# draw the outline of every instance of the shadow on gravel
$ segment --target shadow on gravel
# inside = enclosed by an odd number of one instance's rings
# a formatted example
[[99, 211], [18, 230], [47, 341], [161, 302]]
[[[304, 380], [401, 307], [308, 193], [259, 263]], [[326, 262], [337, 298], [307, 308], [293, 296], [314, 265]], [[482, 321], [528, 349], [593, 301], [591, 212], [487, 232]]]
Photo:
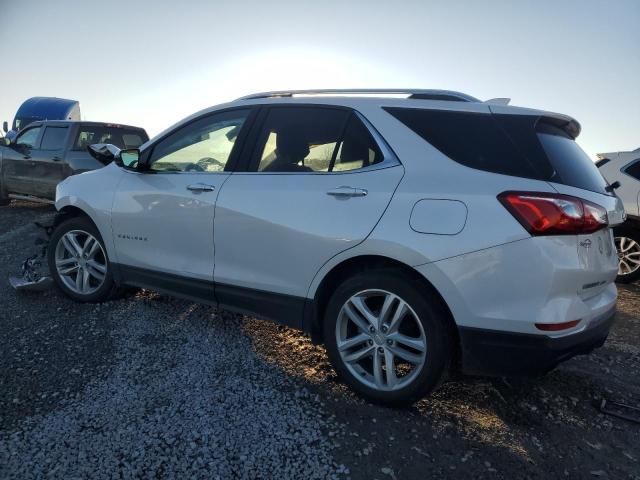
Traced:
[[[544, 377], [531, 379], [458, 378], [444, 383], [437, 392], [408, 409], [390, 409], [369, 404], [356, 397], [337, 379], [322, 347], [313, 345], [300, 332], [250, 318], [244, 326], [257, 352], [264, 359], [297, 379], [302, 385], [318, 393], [345, 428], [338, 442], [345, 446], [335, 452], [336, 460], [350, 467], [353, 478], [381, 478], [391, 474], [397, 478], [423, 478], [426, 472], [437, 478], [619, 478], [640, 479], [640, 427], [602, 414], [595, 408], [601, 398], [613, 398], [630, 403], [640, 402], [640, 359], [637, 353], [640, 335], [637, 316], [640, 309], [635, 309], [635, 316], [620, 314], [611, 336], [613, 345], [627, 345], [625, 349], [608, 345], [590, 355], [572, 359]], [[625, 303], [638, 302], [640, 297], [637, 290], [622, 288], [622, 312], [629, 307]]]

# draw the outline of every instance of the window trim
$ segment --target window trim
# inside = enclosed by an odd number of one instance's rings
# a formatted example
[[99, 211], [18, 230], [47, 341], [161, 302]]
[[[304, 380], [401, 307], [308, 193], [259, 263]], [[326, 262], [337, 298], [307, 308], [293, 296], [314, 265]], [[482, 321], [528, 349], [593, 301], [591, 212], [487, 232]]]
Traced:
[[[44, 129], [41, 135], [40, 144], [38, 148], [39, 150], [48, 152], [52, 152], [64, 150], [67, 146], [69, 137], [69, 133], [70, 129], [68, 125], [44, 125]], [[65, 129], [67, 130], [61, 147], [53, 149], [45, 149], [41, 147], [43, 147], [42, 142], [46, 133], [48, 129]]]
[[[397, 156], [382, 136], [362, 113], [352, 108], [338, 105], [309, 103], [294, 103], [289, 104], [262, 104], [259, 115], [252, 128], [251, 135], [247, 142], [246, 148], [242, 152], [242, 156], [245, 160], [235, 173], [258, 175], [346, 175], [372, 171], [393, 167], [401, 164]], [[345, 111], [348, 115], [341, 135], [343, 136], [350, 119], [354, 115], [362, 122], [382, 155], [382, 161], [370, 166], [352, 170], [324, 172], [320, 171], [298, 172], [282, 172], [258, 171], [260, 156], [258, 141], [269, 112], [273, 109], [294, 108], [310, 108], [315, 108], [339, 110]]]
[[[249, 132], [252, 127], [259, 109], [254, 106], [248, 105], [244, 106], [237, 106], [211, 111], [192, 119], [187, 122], [179, 124], [176, 128], [172, 129], [160, 137], [140, 151], [140, 160], [141, 169], [137, 173], [159, 174], [163, 175], [170, 174], [205, 174], [209, 175], [226, 174], [234, 172], [239, 162], [240, 155], [244, 150], [244, 144]], [[237, 137], [223, 171], [218, 172], [178, 171], [158, 171], [150, 169], [150, 161], [155, 149], [158, 144], [175, 133], [183, 129], [188, 127], [194, 123], [209, 117], [235, 111], [249, 111], [246, 119]]]

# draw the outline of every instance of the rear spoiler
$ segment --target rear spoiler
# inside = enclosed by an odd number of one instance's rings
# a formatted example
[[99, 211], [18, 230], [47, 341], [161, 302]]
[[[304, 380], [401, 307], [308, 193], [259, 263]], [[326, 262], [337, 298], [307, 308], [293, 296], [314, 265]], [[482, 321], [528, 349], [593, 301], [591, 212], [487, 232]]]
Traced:
[[581, 130], [581, 126], [579, 122], [573, 118], [566, 115], [551, 113], [546, 113], [540, 116], [539, 122], [547, 123], [561, 129], [568, 135], [574, 139], [580, 134]]

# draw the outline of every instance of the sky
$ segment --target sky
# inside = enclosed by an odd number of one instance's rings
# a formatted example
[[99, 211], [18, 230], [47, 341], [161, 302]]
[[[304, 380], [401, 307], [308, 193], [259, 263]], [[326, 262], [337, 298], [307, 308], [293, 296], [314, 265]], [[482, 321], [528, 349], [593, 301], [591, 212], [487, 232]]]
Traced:
[[83, 119], [143, 126], [153, 136], [193, 112], [249, 93], [272, 90], [312, 88], [437, 88], [461, 91], [482, 99], [510, 97], [511, 104], [566, 113], [576, 118], [584, 127], [578, 143], [593, 157], [598, 153], [640, 148], [640, 0], [552, 0], [332, 1], [297, 1], [129, 0], [87, 1], [65, 0], [0, 0], [0, 120], [11, 120], [22, 101], [33, 96], [54, 96], [80, 100]]

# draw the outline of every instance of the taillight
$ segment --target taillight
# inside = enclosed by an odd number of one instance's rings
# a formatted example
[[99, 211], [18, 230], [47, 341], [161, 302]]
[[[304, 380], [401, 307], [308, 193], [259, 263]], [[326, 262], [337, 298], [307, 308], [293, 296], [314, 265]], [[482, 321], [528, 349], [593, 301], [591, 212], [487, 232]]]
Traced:
[[592, 233], [607, 226], [608, 222], [607, 212], [603, 207], [583, 199], [567, 195], [538, 192], [504, 192], [497, 198], [531, 235], [571, 235]]

